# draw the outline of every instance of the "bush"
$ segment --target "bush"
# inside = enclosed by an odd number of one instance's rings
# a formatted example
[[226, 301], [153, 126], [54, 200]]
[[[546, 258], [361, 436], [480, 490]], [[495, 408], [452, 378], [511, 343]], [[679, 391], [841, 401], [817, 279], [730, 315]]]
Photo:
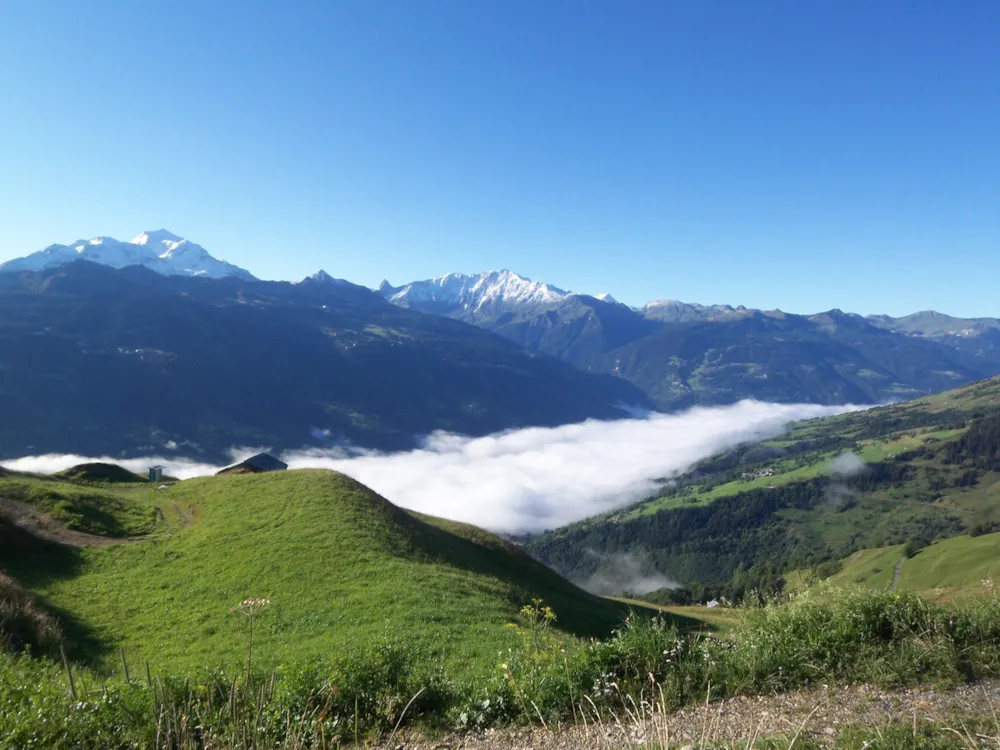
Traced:
[[982, 521], [984, 522], [979, 522], [971, 526], [968, 531], [969, 537], [975, 537], [992, 533], [996, 530], [996, 525], [992, 522]]
[[841, 571], [843, 566], [841, 559], [830, 559], [817, 564], [813, 570], [813, 574], [816, 579], [820, 580], [832, 577]]
[[927, 546], [926, 540], [918, 539], [910, 539], [905, 543], [903, 551], [903, 556], [907, 558], [912, 558], [922, 549]]

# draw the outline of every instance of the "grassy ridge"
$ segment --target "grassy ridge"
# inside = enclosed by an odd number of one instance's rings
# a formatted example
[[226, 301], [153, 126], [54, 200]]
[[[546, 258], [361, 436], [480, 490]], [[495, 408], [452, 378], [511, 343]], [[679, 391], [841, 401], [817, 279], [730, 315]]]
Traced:
[[473, 527], [416, 517], [392, 505], [354, 480], [332, 472], [304, 470], [271, 474], [193, 479], [161, 491], [152, 489], [117, 496], [117, 500], [143, 508], [153, 501], [172, 506], [189, 519], [185, 529], [147, 541], [108, 547], [19, 556], [4, 562], [12, 576], [91, 629], [91, 638], [80, 655], [97, 663], [116, 663], [118, 647], [164, 671], [235, 665], [242, 657], [242, 640], [230, 608], [250, 596], [272, 601], [255, 634], [271, 667], [296, 658], [311, 658], [370, 642], [386, 631], [406, 632], [416, 645], [457, 665], [481, 658], [509, 640], [505, 625], [536, 595], [560, 611], [560, 628], [577, 635], [606, 635], [622, 618], [623, 606], [588, 595], [510, 545]]
[[[132, 492], [65, 478], [12, 474], [0, 476], [0, 498], [26, 503], [39, 509], [72, 530], [109, 537], [124, 537], [151, 534], [167, 524], [166, 515], [158, 510], [152, 494], [138, 484]], [[0, 553], [0, 563], [4, 563], [1, 551]]]

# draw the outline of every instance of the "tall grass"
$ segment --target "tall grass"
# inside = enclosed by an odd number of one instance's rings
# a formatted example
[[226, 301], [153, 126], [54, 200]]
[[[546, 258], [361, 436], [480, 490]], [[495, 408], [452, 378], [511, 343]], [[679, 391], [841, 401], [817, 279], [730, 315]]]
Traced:
[[38, 653], [56, 653], [63, 640], [63, 634], [55, 618], [43, 610], [32, 595], [4, 573], [0, 572], [0, 651], [19, 652], [29, 648]]
[[477, 679], [457, 681], [404, 641], [387, 636], [359, 650], [265, 674], [242, 670], [236, 675], [207, 674], [186, 679], [145, 677], [129, 682], [79, 672], [76, 700], [70, 696], [65, 672], [54, 662], [9, 654], [0, 658], [0, 747], [323, 748], [374, 737], [387, 738], [408, 725], [429, 729], [479, 728], [510, 723], [591, 726], [626, 720], [639, 724], [661, 721], [672, 708], [728, 696], [781, 692], [821, 681], [828, 684], [870, 683], [893, 686], [929, 681], [951, 683], [1000, 674], [1000, 599], [991, 595], [948, 607], [932, 605], [915, 596], [847, 590], [810, 591], [785, 603], [773, 603], [745, 611], [743, 625], [724, 637], [680, 632], [660, 617], [630, 617], [608, 640], [580, 642], [572, 648], [548, 630], [558, 615], [538, 601], [524, 608], [512, 627], [519, 644], [498, 654], [495, 662], [480, 664]]

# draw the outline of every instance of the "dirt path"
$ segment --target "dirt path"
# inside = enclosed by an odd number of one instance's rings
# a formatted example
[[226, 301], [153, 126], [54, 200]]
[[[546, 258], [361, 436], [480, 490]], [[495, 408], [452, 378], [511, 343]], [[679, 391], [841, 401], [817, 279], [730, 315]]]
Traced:
[[893, 580], [888, 589], [888, 593], [894, 591], [898, 583], [899, 579], [900, 570], [901, 566], [906, 558], [903, 556], [896, 564], [894, 570], [894, 576]]
[[102, 547], [120, 544], [134, 543], [141, 540], [133, 537], [125, 539], [113, 538], [72, 530], [46, 513], [27, 503], [13, 499], [0, 497], [0, 514], [16, 526], [43, 540], [78, 548], [89, 547]]
[[172, 503], [172, 506], [183, 519], [183, 523], [178, 531], [182, 531], [187, 529], [193, 519], [193, 516], [176, 503]]
[[823, 689], [772, 696], [737, 698], [669, 713], [653, 712], [647, 707], [630, 708], [617, 717], [605, 714], [599, 721], [591, 714], [585, 727], [581, 718], [575, 726], [508, 729], [430, 739], [395, 737], [392, 748], [403, 746], [408, 750], [451, 750], [461, 748], [472, 750], [620, 750], [643, 747], [683, 748], [726, 747], [745, 749], [751, 740], [780, 735], [786, 739], [775, 747], [787, 747], [792, 737], [810, 738], [831, 746], [847, 726], [885, 727], [889, 722], [911, 726], [915, 720], [929, 723], [954, 740], [949, 728], [959, 730], [972, 719], [988, 720], [990, 736], [976, 739], [982, 743], [963, 746], [996, 748], [1000, 741], [1000, 724], [994, 725], [995, 710], [1000, 712], [1000, 682], [961, 686], [941, 693], [927, 687], [890, 691], [864, 686], [829, 690]]

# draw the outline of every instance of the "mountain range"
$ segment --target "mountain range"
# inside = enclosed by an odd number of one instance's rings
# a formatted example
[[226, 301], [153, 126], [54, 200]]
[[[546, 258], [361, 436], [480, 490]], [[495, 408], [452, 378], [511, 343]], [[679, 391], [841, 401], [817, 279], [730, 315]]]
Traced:
[[702, 305], [659, 299], [636, 309], [617, 302], [608, 294], [595, 296], [576, 294], [506, 271], [469, 275], [454, 274], [395, 287], [384, 281], [378, 291], [393, 304], [462, 321], [490, 330], [528, 349], [555, 356], [582, 370], [617, 375], [642, 389], [661, 410], [697, 404], [726, 403], [744, 398], [831, 403], [866, 403], [901, 400], [946, 389], [1000, 372], [1000, 321], [991, 318], [959, 319], [929, 311], [900, 318], [860, 315], [833, 310], [811, 316], [722, 305]]
[[233, 274], [220, 279], [157, 273], [143, 267], [115, 268], [81, 260], [40, 271], [0, 272], [0, 458], [51, 452], [96, 455], [154, 455], [166, 452], [224, 462], [231, 446], [257, 446], [283, 449], [351, 443], [371, 448], [398, 449], [414, 447], [414, 437], [442, 429], [476, 436], [510, 428], [626, 416], [617, 405], [650, 406], [640, 390], [617, 378], [581, 372], [558, 360], [524, 350], [498, 336], [462, 323], [393, 306], [370, 290], [320, 273], [298, 283], [257, 281]]
[[[202, 450], [219, 451], [225, 443], [300, 445], [313, 434], [374, 446], [407, 446], [413, 435], [441, 428], [471, 433], [619, 414], [611, 404], [624, 403], [666, 410], [752, 398], [777, 402], [874, 403], [907, 400], [1000, 373], [1000, 321], [993, 318], [961, 319], [929, 311], [898, 318], [831, 311], [810, 315], [660, 299], [635, 308], [617, 302], [611, 294], [581, 295], [504, 270], [473, 275], [453, 274], [394, 287], [385, 280], [375, 292], [320, 272], [298, 284], [258, 281], [246, 270], [217, 259], [200, 246], [162, 229], [123, 242], [105, 237], [55, 246], [0, 265], [0, 338], [7, 348], [0, 366], [0, 392], [33, 393], [38, 401], [11, 407], [23, 417], [8, 423], [8, 435], [0, 434], [0, 454], [71, 445], [120, 450], [128, 446], [191, 442]], [[82, 418], [81, 404], [97, 408], [81, 384], [89, 377], [98, 391], [120, 380], [114, 414], [120, 438], [57, 439], [40, 433], [54, 404]], [[204, 412], [196, 417], [191, 404], [172, 402], [180, 382]], [[254, 406], [254, 389], [282, 397], [266, 406]], [[89, 411], [87, 420], [60, 418], [65, 424], [98, 426], [100, 421]], [[37, 358], [13, 360], [15, 351]]]
[[0, 272], [39, 271], [58, 267], [77, 260], [84, 260], [119, 269], [131, 266], [142, 266], [166, 275], [198, 276], [212, 278], [234, 277], [250, 280], [255, 279], [249, 272], [223, 260], [217, 259], [200, 246], [162, 229], [142, 233], [129, 241], [122, 241], [109, 237], [97, 237], [87, 240], [78, 240], [68, 245], [54, 244], [32, 254], [0, 264]]

